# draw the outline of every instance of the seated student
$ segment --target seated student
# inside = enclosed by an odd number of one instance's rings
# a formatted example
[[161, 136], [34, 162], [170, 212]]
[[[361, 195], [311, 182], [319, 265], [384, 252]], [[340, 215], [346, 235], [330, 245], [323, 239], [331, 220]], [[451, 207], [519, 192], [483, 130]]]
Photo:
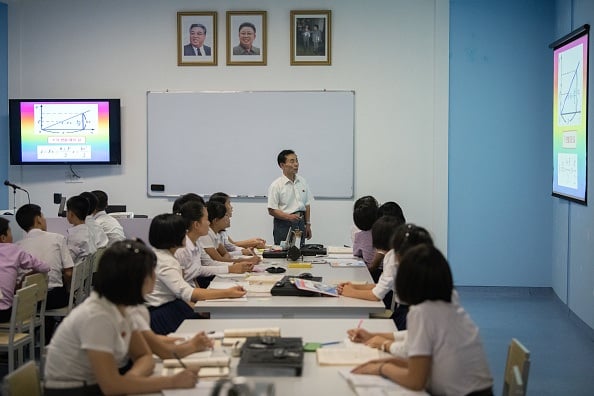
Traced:
[[47, 224], [39, 206], [34, 204], [27, 204], [20, 207], [16, 213], [16, 220], [19, 225], [26, 233], [23, 239], [17, 242], [19, 246], [32, 255], [45, 262], [51, 267], [48, 276], [48, 289], [46, 307], [48, 309], [60, 308], [68, 305], [69, 292], [68, 292], [74, 264], [66, 243], [66, 238], [62, 235], [55, 233], [47, 232]]
[[[390, 230], [396, 230], [393, 236], [392, 250], [387, 254], [384, 260], [384, 269], [378, 283], [374, 285], [354, 285], [349, 282], [339, 285], [338, 290], [341, 295], [356, 298], [378, 301], [384, 298], [388, 293], [394, 289], [395, 280], [397, 276], [398, 263], [401, 257], [411, 248], [420, 244], [433, 244], [432, 239], [426, 229], [411, 224], [399, 225], [399, 220], [391, 216], [384, 216], [377, 221], [374, 227], [378, 234], [383, 235], [391, 235]], [[400, 304], [398, 298], [394, 297], [398, 306], [392, 307], [392, 301], [389, 302], [389, 308], [394, 310], [393, 318], [398, 329], [402, 330], [406, 329], [406, 316], [409, 308], [404, 304]], [[380, 236], [375, 239], [381, 241]], [[392, 239], [389, 236], [387, 240]]]
[[174, 256], [175, 252], [183, 246], [187, 226], [187, 222], [182, 216], [173, 214], [162, 214], [153, 218], [149, 230], [149, 240], [155, 251], [157, 257], [156, 280], [155, 286], [152, 292], [145, 297], [150, 313], [150, 326], [156, 334], [167, 334], [175, 331], [184, 319], [200, 319], [199, 315], [194, 312], [192, 303], [199, 300], [223, 298], [235, 298], [242, 297], [246, 292], [240, 285], [225, 289], [209, 289], [195, 288], [184, 280], [181, 266]]
[[66, 219], [74, 226], [67, 230], [68, 234], [66, 238], [68, 248], [75, 265], [82, 264], [87, 257], [95, 253], [97, 248], [85, 220], [89, 209], [89, 200], [81, 196], [73, 196], [68, 199], [66, 203], [67, 210], [66, 215]]
[[[152, 376], [155, 364], [150, 350], [140, 332], [135, 330], [129, 309], [143, 304], [145, 295], [154, 287], [156, 259], [154, 253], [140, 242], [128, 240], [116, 243], [105, 251], [99, 263], [92, 295], [73, 310], [59, 326], [47, 349], [47, 356], [44, 371], [44, 394], [48, 396], [152, 393], [171, 388], [194, 388], [198, 377], [194, 371], [185, 370], [173, 376]], [[131, 358], [133, 363], [125, 375], [120, 374], [119, 370]]]
[[178, 249], [175, 253], [175, 257], [182, 267], [184, 279], [191, 285], [195, 285], [196, 278], [208, 277], [223, 273], [245, 273], [253, 268], [246, 262], [238, 262], [230, 265], [228, 262], [219, 262], [209, 259], [209, 262], [202, 264], [202, 259], [205, 254], [201, 245], [198, 241], [198, 238], [208, 234], [209, 228], [208, 214], [205, 206], [199, 201], [189, 201], [183, 205], [178, 213], [187, 221], [187, 230], [183, 248]]
[[[226, 230], [224, 230], [220, 233], [224, 235], [223, 239], [223, 243], [226, 249], [231, 252], [231, 250], [236, 250], [236, 246], [237, 247], [245, 249], [250, 249], [257, 248], [264, 249], [266, 246], [266, 241], [262, 238], [257, 237], [245, 240], [237, 241], [232, 240], [227, 234]], [[231, 200], [229, 195], [223, 192], [217, 192], [210, 196], [209, 201], [218, 201], [224, 203], [230, 218], [233, 214], [233, 207], [231, 204]]]
[[377, 219], [377, 206], [367, 203], [363, 203], [354, 207], [353, 212], [353, 219], [355, 226], [360, 230], [354, 235], [353, 246], [353, 255], [357, 257], [361, 257], [369, 269], [373, 279], [376, 283], [380, 273], [379, 265], [384, 256], [378, 255], [373, 245], [371, 228]]
[[260, 261], [260, 257], [256, 255], [248, 257], [232, 257], [222, 243], [218, 234], [221, 231], [227, 228], [229, 224], [229, 217], [225, 205], [216, 201], [209, 201], [207, 205], [208, 217], [210, 224], [208, 234], [199, 238], [199, 242], [202, 246], [204, 250], [212, 260], [226, 262], [246, 262], [252, 266], [256, 264]]
[[46, 263], [36, 258], [17, 245], [13, 244], [12, 233], [7, 219], [0, 217], [0, 292], [2, 296], [0, 299], [0, 322], [9, 322], [11, 318], [13, 298], [17, 287], [17, 278], [20, 271], [33, 271], [46, 273], [50, 270], [50, 266]]
[[188, 193], [178, 197], [174, 202], [173, 204], [172, 213], [179, 213], [180, 210], [183, 205], [188, 202], [193, 201], [197, 201], [203, 204], [203, 205], [207, 205], [206, 204], [203, 198], [197, 194], [193, 193]]
[[410, 310], [408, 316], [408, 359], [394, 358], [372, 360], [353, 369], [352, 373], [380, 375], [412, 390], [426, 389], [429, 393], [437, 395], [493, 395], [492, 387], [493, 382], [477, 327], [460, 305], [452, 303], [453, 287], [453, 278], [447, 261], [438, 249], [431, 245], [423, 244], [410, 249], [402, 258], [396, 280], [396, 290], [400, 299], [410, 304]]
[[108, 246], [109, 241], [107, 236], [100, 225], [96, 222], [93, 216], [98, 203], [97, 197], [93, 193], [89, 192], [84, 192], [79, 195], [88, 200], [89, 204], [87, 215], [85, 218], [85, 224], [87, 224], [91, 238], [92, 238], [97, 249], [104, 248]]
[[108, 204], [108, 195], [103, 191], [99, 190], [95, 190], [91, 192], [97, 199], [97, 205], [92, 215], [96, 223], [99, 225], [106, 235], [108, 239], [108, 246], [112, 245], [115, 241], [125, 240], [125, 234], [122, 226], [117, 219], [107, 214], [105, 210]]
[[[367, 195], [369, 196], [365, 196], [361, 197], [355, 201], [353, 208], [353, 212], [360, 206], [364, 205], [368, 205], [378, 207], [378, 202], [373, 196]], [[355, 241], [355, 235], [361, 230], [355, 225], [353, 225], [351, 229], [351, 241]]]
[[402, 208], [397, 203], [392, 201], [389, 201], [384, 203], [378, 207], [378, 218], [387, 215], [396, 217], [401, 219], [404, 224], [406, 222], [404, 216]]

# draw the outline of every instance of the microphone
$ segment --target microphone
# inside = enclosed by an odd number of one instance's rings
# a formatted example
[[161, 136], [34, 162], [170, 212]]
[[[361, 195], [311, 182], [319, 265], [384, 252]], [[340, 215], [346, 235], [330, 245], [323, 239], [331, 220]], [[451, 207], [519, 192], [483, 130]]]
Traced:
[[13, 188], [14, 189], [19, 189], [25, 191], [27, 191], [19, 186], [12, 183], [8, 180], [5, 180], [4, 183], [5, 186], [8, 186]]

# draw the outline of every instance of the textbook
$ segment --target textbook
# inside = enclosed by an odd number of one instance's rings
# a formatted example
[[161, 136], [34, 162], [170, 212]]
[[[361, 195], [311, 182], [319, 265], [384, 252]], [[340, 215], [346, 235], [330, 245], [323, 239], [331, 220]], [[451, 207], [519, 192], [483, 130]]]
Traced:
[[366, 265], [364, 261], [356, 259], [343, 259], [339, 260], [327, 260], [330, 264], [330, 266], [334, 268], [347, 267], [366, 267]]
[[344, 348], [320, 348], [316, 350], [318, 365], [358, 365], [366, 362], [370, 360], [377, 359], [383, 356], [388, 356], [383, 354], [377, 349], [369, 347], [348, 347]]
[[[189, 368], [206, 367], [229, 367], [231, 358], [228, 356], [212, 356], [210, 357], [200, 357], [194, 358], [186, 357], [181, 359], [184, 364]], [[163, 368], [176, 368], [182, 367], [181, 362], [177, 359], [163, 359]]]
[[301, 290], [309, 291], [326, 295], [338, 297], [339, 295], [335, 286], [330, 285], [315, 281], [297, 278], [294, 278], [293, 280], [294, 286]]
[[240, 337], [244, 338], [246, 337], [267, 336], [271, 336], [280, 337], [281, 333], [280, 327], [269, 327], [265, 328], [240, 328], [224, 329], [224, 337], [227, 338], [231, 337], [234, 338]]
[[[230, 368], [222, 366], [218, 366], [214, 367], [200, 367], [200, 370], [198, 372], [198, 378], [228, 377], [230, 373]], [[175, 375], [185, 369], [181, 367], [164, 367], [162, 371], [162, 375], [167, 376]]]

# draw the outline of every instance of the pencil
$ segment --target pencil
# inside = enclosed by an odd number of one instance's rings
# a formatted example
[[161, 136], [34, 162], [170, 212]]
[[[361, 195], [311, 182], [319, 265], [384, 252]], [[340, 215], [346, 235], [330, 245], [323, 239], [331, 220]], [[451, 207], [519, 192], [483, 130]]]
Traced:
[[176, 352], [173, 352], [173, 355], [178, 361], [183, 368], [187, 370], [188, 369], [187, 367], [179, 356]]

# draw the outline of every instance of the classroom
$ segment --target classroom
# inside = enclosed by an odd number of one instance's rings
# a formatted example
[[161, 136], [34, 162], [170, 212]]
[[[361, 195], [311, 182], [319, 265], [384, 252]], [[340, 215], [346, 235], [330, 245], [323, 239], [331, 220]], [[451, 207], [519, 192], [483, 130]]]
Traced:
[[[354, 1], [307, 0], [299, 1], [160, 0], [83, 2], [75, 0], [0, 0], [0, 140], [0, 178], [24, 187], [48, 217], [56, 217], [55, 192], [68, 197], [99, 188], [109, 193], [111, 204], [125, 204], [130, 211], [150, 217], [170, 211], [174, 197], [151, 197], [147, 192], [148, 157], [147, 112], [148, 92], [181, 91], [354, 91], [353, 197], [317, 200], [312, 204], [312, 242], [340, 246], [350, 244], [353, 201], [363, 195], [371, 194], [382, 202], [393, 200], [403, 206], [407, 219], [430, 230], [435, 242], [451, 264], [455, 286], [533, 294], [549, 293], [586, 340], [594, 341], [594, 248], [594, 212], [592, 204], [583, 205], [551, 196], [553, 54], [548, 45], [582, 25], [593, 23], [594, 3], [590, 0], [392, 0]], [[14, 98], [120, 98], [122, 115], [122, 165], [10, 166], [8, 142], [8, 100]], [[290, 11], [295, 10], [332, 10], [331, 65], [291, 65], [290, 38]], [[266, 65], [227, 65], [226, 11], [266, 11]], [[177, 12], [216, 11], [217, 65], [177, 65]], [[265, 199], [234, 199], [233, 235], [239, 238], [257, 234], [272, 240], [272, 219], [267, 213]], [[203, 136], [195, 151], [216, 150], [247, 169], [260, 152], [246, 152], [231, 143], [226, 147], [210, 147]], [[27, 202], [26, 194], [0, 189], [0, 209], [18, 207]], [[572, 394], [590, 394], [594, 388], [591, 378]], [[177, 177], [195, 177], [195, 192], [200, 192], [200, 174], [186, 175], [181, 168]], [[300, 156], [303, 177], [317, 172]], [[266, 123], [266, 108], [248, 122]], [[326, 162], [342, 161], [330, 148]], [[547, 389], [545, 379], [540, 386], [529, 381], [529, 389]], [[267, 186], [270, 180], [251, 175], [255, 182]], [[302, 115], [302, 129], [309, 129], [307, 113]], [[493, 371], [496, 383], [500, 383], [502, 368]], [[270, 157], [270, 169], [278, 169], [274, 157]], [[279, 132], [277, 144], [282, 144], [283, 130]], [[536, 362], [530, 381], [537, 377]]]

